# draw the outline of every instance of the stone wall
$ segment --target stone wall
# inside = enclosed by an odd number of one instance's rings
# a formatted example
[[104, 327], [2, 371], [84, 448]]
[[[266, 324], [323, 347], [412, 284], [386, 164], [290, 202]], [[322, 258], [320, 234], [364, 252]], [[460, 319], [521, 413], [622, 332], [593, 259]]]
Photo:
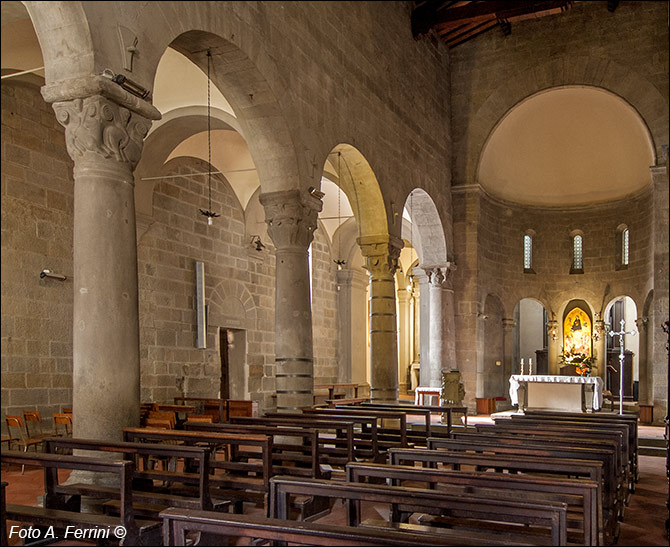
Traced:
[[[62, 126], [57, 123], [52, 108], [42, 100], [38, 85], [14, 80], [2, 83], [1, 179], [2, 195], [2, 300], [2, 415], [22, 415], [24, 410], [38, 410], [50, 428], [52, 413], [72, 404], [72, 238], [73, 192], [72, 163], [65, 150]], [[40, 277], [40, 272], [46, 268], [69, 277], [64, 281]]]

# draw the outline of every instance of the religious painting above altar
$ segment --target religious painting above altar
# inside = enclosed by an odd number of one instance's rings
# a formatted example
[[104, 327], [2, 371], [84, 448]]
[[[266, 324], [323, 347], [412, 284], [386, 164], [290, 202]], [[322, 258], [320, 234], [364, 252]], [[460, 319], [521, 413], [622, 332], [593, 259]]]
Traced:
[[563, 352], [566, 355], [573, 355], [580, 354], [588, 357], [592, 357], [592, 325], [589, 315], [579, 307], [575, 307], [565, 316], [563, 326], [564, 337]]

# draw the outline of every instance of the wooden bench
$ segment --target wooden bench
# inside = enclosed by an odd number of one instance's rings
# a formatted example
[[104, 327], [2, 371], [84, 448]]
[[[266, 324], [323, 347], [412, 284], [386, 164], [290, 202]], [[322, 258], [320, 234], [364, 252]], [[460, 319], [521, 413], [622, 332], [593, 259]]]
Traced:
[[563, 444], [535, 441], [525, 438], [523, 444], [511, 445], [495, 438], [486, 438], [474, 440], [470, 437], [465, 439], [452, 439], [432, 438], [428, 440], [429, 449], [443, 449], [453, 451], [469, 451], [481, 453], [510, 456], [518, 455], [542, 458], [562, 458], [603, 462], [603, 477], [602, 490], [603, 496], [602, 505], [605, 517], [618, 518], [621, 513], [620, 501], [617, 497], [617, 472], [614, 459], [615, 455], [614, 449], [602, 447], [577, 447]]
[[[623, 462], [631, 462], [631, 454], [627, 426], [613, 423], [605, 427], [591, 422], [564, 422], [530, 418], [524, 419], [495, 419], [495, 427], [502, 427], [509, 431], [514, 430], [518, 431], [529, 430], [547, 435], [560, 436], [568, 438], [574, 436], [583, 438], [600, 439], [608, 439], [616, 441], [621, 448], [619, 459]], [[624, 468], [624, 482], [626, 486], [620, 493], [623, 503], [627, 503], [634, 481], [631, 466], [627, 463]], [[477, 430], [486, 430], [478, 425]]]
[[[605, 516], [603, 512], [603, 494], [602, 463], [597, 461], [562, 458], [536, 457], [520, 455], [490, 454], [481, 454], [440, 450], [410, 449], [390, 449], [389, 454], [389, 463], [393, 465], [414, 465], [418, 463], [425, 466], [435, 467], [442, 465], [455, 470], [460, 470], [464, 466], [472, 467], [476, 471], [493, 470], [498, 472], [521, 473], [529, 475], [587, 479], [597, 484], [598, 514], [600, 528], [605, 530]], [[618, 523], [615, 518], [610, 520], [612, 527], [606, 536], [613, 540], [618, 533]]]
[[302, 415], [298, 414], [292, 415], [299, 418], [284, 417], [280, 415], [271, 417], [266, 416], [258, 418], [236, 417], [231, 418], [231, 424], [240, 425], [259, 425], [283, 427], [294, 427], [317, 431], [319, 435], [320, 462], [326, 464], [342, 468], [342, 473], [346, 463], [355, 459], [356, 455], [354, 440], [354, 422], [339, 420], [321, 420], [311, 419], [307, 422], [299, 419]]
[[[120, 453], [124, 459], [134, 461], [133, 484], [133, 497], [136, 513], [143, 516], [156, 518], [159, 512], [171, 506], [201, 510], [226, 510], [229, 504], [228, 500], [212, 500], [210, 493], [209, 476], [211, 448], [203, 447], [147, 443], [116, 442], [71, 438], [50, 438], [45, 440], [45, 451], [49, 453], [57, 453], [59, 449], [95, 451], [109, 453]], [[193, 496], [177, 496], [172, 493], [163, 492], [153, 485], [155, 480], [164, 480], [172, 483], [177, 482], [178, 475], [175, 471], [162, 474], [158, 471], [148, 469], [149, 458], [154, 456], [169, 459], [183, 459], [185, 463], [184, 467], [195, 471], [198, 478], [198, 488]], [[71, 483], [66, 485], [59, 485], [56, 490], [60, 494], [87, 496], [106, 499], [111, 498], [115, 500], [106, 505], [111, 508], [119, 508], [117, 488], [93, 484]]]
[[[318, 430], [311, 428], [301, 428], [254, 424], [189, 423], [184, 425], [186, 430], [205, 431], [212, 431], [226, 433], [259, 434], [273, 436], [272, 450], [273, 474], [282, 474], [304, 476], [315, 478], [330, 478], [331, 472], [329, 466], [322, 464], [320, 458], [320, 443]], [[245, 457], [245, 453], [239, 450], [234, 453], [232, 457]], [[290, 442], [291, 437], [298, 442]]]
[[[26, 453], [14, 451], [2, 452], [2, 463], [9, 464], [35, 466], [44, 468], [44, 507], [39, 507], [14, 504], [4, 504], [2, 518], [3, 529], [7, 531], [6, 520], [28, 523], [35, 527], [52, 527], [62, 539], [66, 530], [70, 527], [85, 531], [97, 528], [95, 539], [117, 539], [113, 532], [119, 525], [125, 529], [126, 535], [121, 541], [121, 545], [158, 545], [160, 541], [160, 522], [135, 519], [134, 513], [132, 483], [134, 463], [130, 461], [115, 461], [89, 457], [39, 453]], [[111, 473], [117, 476], [120, 486], [118, 490], [120, 505], [120, 515], [115, 517], [109, 515], [81, 512], [77, 503], [69, 503], [65, 497], [57, 493], [59, 469], [81, 470], [96, 473]]]
[[368, 402], [364, 402], [359, 405], [366, 408], [369, 407], [382, 409], [387, 408], [410, 411], [410, 415], [415, 410], [421, 409], [430, 411], [431, 415], [433, 413], [446, 414], [447, 433], [450, 433], [453, 426], [453, 413], [463, 414], [464, 418], [464, 426], [467, 427], [467, 419], [468, 411], [467, 407], [463, 406], [433, 405], [423, 405], [419, 407], [409, 404], [387, 404]]
[[300, 522], [244, 515], [224, 514], [173, 508], [160, 513], [163, 520], [163, 546], [181, 546], [190, 545], [186, 537], [187, 532], [205, 533], [229, 537], [239, 537], [272, 542], [291, 542], [289, 544], [337, 546], [368, 546], [381, 545], [388, 546], [463, 545], [476, 545], [476, 543], [464, 543], [458, 539], [447, 542], [442, 534], [411, 533], [367, 528], [356, 528], [308, 522]]
[[[189, 445], [204, 444], [210, 446], [215, 454], [220, 447], [250, 446], [257, 447], [257, 462], [221, 460], [213, 456], [210, 462], [210, 468], [224, 470], [223, 474], [210, 475], [210, 491], [215, 498], [232, 500], [235, 512], [242, 512], [244, 501], [256, 504], [265, 504], [269, 486], [269, 480], [272, 475], [272, 438], [266, 435], [230, 434], [211, 431], [171, 430], [162, 430], [146, 428], [127, 428], [123, 430], [125, 442], [167, 441], [180, 442]], [[197, 484], [198, 479], [197, 475], [180, 474], [176, 478], [181, 482]], [[158, 477], [159, 471], [146, 471], [144, 477]]]
[[[598, 485], [588, 480], [543, 478], [499, 473], [482, 473], [378, 464], [353, 462], [347, 465], [346, 480], [350, 482], [363, 482], [372, 478], [386, 478], [392, 486], [402, 486], [404, 482], [414, 486], [418, 483], [427, 483], [427, 487], [433, 489], [438, 485], [444, 485], [449, 493], [458, 495], [472, 493], [491, 498], [533, 501], [541, 502], [545, 501], [562, 502], [568, 504], [568, 541], [588, 545], [599, 545], [598, 503]], [[396, 505], [392, 510], [398, 511], [393, 520], [401, 520], [401, 508]]]
[[638, 420], [636, 415], [632, 414], [620, 414], [604, 412], [590, 413], [578, 413], [543, 411], [536, 411], [526, 410], [525, 416], [549, 419], [556, 421], [574, 421], [607, 424], [612, 422], [617, 423], [623, 423], [628, 426], [629, 438], [629, 445], [631, 449], [630, 460], [634, 481], [637, 482], [639, 477], [638, 464]]
[[[494, 500], [472, 495], [453, 496], [441, 491], [426, 489], [307, 479], [278, 476], [271, 479], [271, 517], [285, 519], [288, 514], [289, 503], [291, 495], [316, 495], [345, 500], [347, 507], [347, 526], [363, 528], [368, 527], [434, 533], [439, 530], [444, 536], [445, 540], [457, 538], [464, 542], [475, 539], [483, 544], [499, 545], [502, 537], [503, 544], [509, 544], [509, 538], [487, 532], [454, 530], [403, 523], [361, 519], [361, 502], [397, 504], [413, 507], [415, 511], [439, 516], [447, 511], [456, 517], [470, 518], [474, 520], [518, 523], [520, 531], [528, 527], [542, 526], [551, 529], [549, 545], [565, 545], [567, 540], [567, 505], [563, 503], [528, 503], [510, 500]], [[525, 543], [521, 539], [522, 532], [512, 538], [516, 544], [538, 545], [536, 536], [531, 536]]]
[[[267, 419], [288, 421], [301, 427], [314, 427], [314, 422], [327, 423], [332, 431], [334, 425], [353, 423], [353, 459], [359, 459], [380, 461], [383, 457], [380, 451], [377, 432], [378, 428], [378, 422], [375, 417], [366, 415], [333, 415], [314, 413], [276, 413], [272, 412], [265, 415]], [[336, 437], [332, 439], [336, 446], [342, 446], [342, 441]], [[348, 462], [341, 462], [342, 466]]]

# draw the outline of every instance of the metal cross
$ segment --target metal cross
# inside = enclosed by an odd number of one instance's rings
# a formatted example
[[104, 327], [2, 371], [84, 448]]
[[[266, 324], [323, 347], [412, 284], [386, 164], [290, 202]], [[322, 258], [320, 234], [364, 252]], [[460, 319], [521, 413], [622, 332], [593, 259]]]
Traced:
[[620, 322], [621, 328], [620, 332], [616, 332], [610, 331], [609, 335], [613, 337], [615, 336], [619, 336], [620, 351], [619, 358], [620, 364], [619, 373], [620, 389], [619, 393], [620, 405], [620, 410], [619, 414], [623, 416], [623, 374], [624, 352], [624, 335], [635, 335], [637, 331], [627, 332], [625, 330], [625, 320], [622, 318]]

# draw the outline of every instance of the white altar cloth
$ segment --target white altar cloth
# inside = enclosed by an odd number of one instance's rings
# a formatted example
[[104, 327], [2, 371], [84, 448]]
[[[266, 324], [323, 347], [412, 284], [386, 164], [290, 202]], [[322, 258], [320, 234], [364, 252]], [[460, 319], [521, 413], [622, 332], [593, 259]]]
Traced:
[[509, 380], [510, 384], [509, 392], [512, 405], [519, 405], [518, 396], [518, 391], [522, 383], [538, 382], [541, 383], [556, 383], [589, 385], [593, 385], [593, 403], [592, 401], [593, 410], [601, 410], [603, 399], [603, 383], [602, 378], [598, 377], [568, 376], [529, 375], [528, 375], [512, 375]]

